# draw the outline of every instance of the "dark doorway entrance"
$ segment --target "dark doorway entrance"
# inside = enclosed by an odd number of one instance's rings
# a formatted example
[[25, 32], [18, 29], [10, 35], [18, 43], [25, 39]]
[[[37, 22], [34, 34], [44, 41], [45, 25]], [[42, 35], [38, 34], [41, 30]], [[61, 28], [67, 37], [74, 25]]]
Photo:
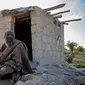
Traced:
[[26, 45], [28, 49], [28, 56], [31, 61], [33, 60], [32, 53], [32, 43], [31, 30], [31, 20], [29, 14], [28, 16], [22, 15], [24, 16], [17, 18], [19, 17], [16, 17], [15, 22], [15, 38], [24, 42]]

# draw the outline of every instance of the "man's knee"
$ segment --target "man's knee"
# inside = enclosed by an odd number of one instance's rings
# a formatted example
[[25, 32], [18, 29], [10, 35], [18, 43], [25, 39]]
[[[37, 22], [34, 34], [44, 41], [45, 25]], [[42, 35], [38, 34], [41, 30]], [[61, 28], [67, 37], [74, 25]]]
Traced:
[[1, 76], [12, 73], [13, 71], [13, 69], [7, 66], [3, 66], [5, 67], [0, 68], [0, 76]]

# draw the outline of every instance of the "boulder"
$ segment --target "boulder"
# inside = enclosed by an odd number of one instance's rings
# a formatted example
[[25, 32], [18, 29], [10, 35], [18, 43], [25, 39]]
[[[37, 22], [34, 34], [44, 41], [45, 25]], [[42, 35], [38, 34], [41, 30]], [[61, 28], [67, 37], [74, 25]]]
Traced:
[[15, 85], [27, 85], [25, 83], [21, 81], [17, 81]]
[[79, 83], [81, 85], [85, 85], [85, 76], [78, 76], [76, 79], [77, 83]]
[[35, 85], [35, 82], [31, 81], [33, 80], [29, 80], [24, 83], [27, 85]]

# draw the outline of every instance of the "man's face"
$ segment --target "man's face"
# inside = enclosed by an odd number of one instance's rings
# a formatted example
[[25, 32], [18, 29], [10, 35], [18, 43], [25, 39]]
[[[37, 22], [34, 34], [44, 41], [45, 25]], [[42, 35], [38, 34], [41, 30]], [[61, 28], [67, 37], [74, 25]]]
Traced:
[[13, 35], [11, 34], [7, 34], [6, 38], [5, 39], [7, 44], [10, 46], [13, 44]]

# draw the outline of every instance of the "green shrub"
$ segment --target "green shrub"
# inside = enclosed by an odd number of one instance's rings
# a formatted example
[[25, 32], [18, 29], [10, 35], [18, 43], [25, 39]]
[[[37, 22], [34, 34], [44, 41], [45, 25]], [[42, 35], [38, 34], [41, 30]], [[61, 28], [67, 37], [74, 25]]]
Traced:
[[78, 64], [70, 64], [73, 66], [79, 68], [85, 68], [85, 65], [81, 63], [76, 63]]

